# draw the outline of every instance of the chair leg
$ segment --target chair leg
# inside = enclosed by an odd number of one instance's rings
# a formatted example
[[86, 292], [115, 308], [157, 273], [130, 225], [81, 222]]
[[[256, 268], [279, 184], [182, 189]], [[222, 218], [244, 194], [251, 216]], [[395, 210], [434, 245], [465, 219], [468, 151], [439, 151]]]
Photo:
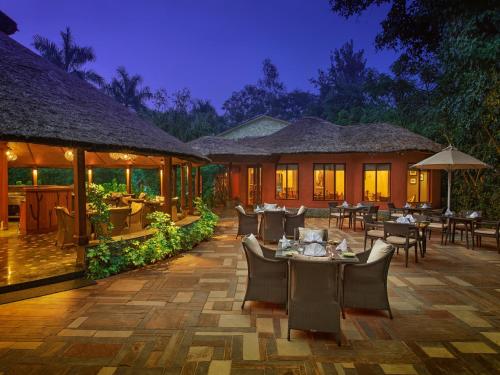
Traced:
[[241, 309], [244, 309], [244, 307], [246, 300], [243, 300], [241, 307]]
[[342, 316], [342, 318], [345, 319], [345, 311], [343, 305], [341, 308]]
[[365, 233], [364, 241], [364, 245], [363, 249], [365, 252], [366, 249], [367, 237]]
[[339, 332], [335, 334], [336, 338], [336, 340], [338, 347], [341, 347], [341, 333]]
[[388, 307], [388, 313], [391, 320], [393, 319], [393, 315], [390, 307]]
[[418, 263], [418, 244], [416, 244], [415, 247], [415, 263]]
[[408, 258], [409, 256], [408, 252], [409, 254], [409, 249], [405, 247], [405, 267], [408, 267]]
[[290, 328], [288, 328], [287, 339], [289, 342], [290, 340]]

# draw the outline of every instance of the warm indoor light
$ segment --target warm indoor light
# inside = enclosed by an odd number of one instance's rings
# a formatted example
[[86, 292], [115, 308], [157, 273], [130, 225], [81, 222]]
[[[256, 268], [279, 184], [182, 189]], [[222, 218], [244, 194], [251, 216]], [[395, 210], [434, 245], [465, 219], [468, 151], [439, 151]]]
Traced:
[[32, 171], [32, 178], [33, 184], [34, 186], [38, 185], [38, 172], [37, 168], [33, 168]]
[[65, 151], [64, 155], [65, 159], [71, 162], [74, 160], [74, 154], [72, 150], [69, 150]]
[[132, 154], [120, 153], [109, 153], [110, 158], [114, 160], [118, 160], [121, 159], [127, 161], [132, 161], [136, 159], [137, 155]]
[[17, 160], [17, 154], [13, 153], [15, 152], [11, 150], [13, 149], [8, 148], [6, 152], [6, 156], [8, 161], [13, 161]]
[[120, 159], [120, 154], [118, 153], [109, 153], [110, 158], [114, 160], [116, 160]]

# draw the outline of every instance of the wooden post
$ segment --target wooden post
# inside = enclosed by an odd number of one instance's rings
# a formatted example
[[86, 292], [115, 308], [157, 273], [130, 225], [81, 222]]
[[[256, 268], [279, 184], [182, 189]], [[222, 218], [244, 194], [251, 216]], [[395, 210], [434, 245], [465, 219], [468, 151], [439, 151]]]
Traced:
[[8, 230], [8, 162], [6, 153], [8, 149], [7, 146], [7, 142], [0, 142], [0, 230]]
[[38, 184], [38, 170], [35, 166], [32, 170], [32, 180], [33, 186], [37, 186]]
[[232, 201], [232, 164], [230, 161], [228, 168], [228, 189], [229, 201]]
[[171, 173], [172, 173], [172, 195], [173, 197], [177, 197], [178, 196], [177, 187], [177, 169], [178, 169], [177, 165], [173, 165]]
[[132, 168], [128, 167], [126, 169], [126, 188], [127, 194], [131, 194], [131, 173], [132, 175], [131, 169]]
[[190, 161], [187, 165], [187, 174], [188, 180], [187, 178], [188, 188], [188, 201], [187, 203], [189, 215], [194, 213], [194, 207], [193, 203], [194, 199], [194, 191], [192, 164]]
[[196, 167], [195, 170], [195, 194], [194, 192], [195, 197], [199, 197], [201, 196], [200, 193], [200, 167]]
[[172, 157], [166, 157], [162, 166], [161, 174], [162, 178], [162, 186], [161, 188], [164, 199], [165, 208], [165, 212], [171, 216], [172, 216], [172, 184], [171, 180], [172, 172], [171, 173], [172, 167]]
[[86, 196], [85, 181], [86, 177], [85, 164], [85, 152], [82, 148], [77, 148], [74, 154], [73, 165], [73, 178], [75, 199], [74, 208], [75, 213], [74, 220], [74, 242], [77, 246], [77, 264], [81, 265], [85, 265], [85, 247], [88, 243], [86, 208]]
[[185, 184], [186, 178], [186, 167], [183, 165], [180, 166], [181, 170], [181, 177], [180, 175], [181, 181], [181, 195], [180, 200], [181, 208], [184, 210], [186, 207], [186, 188]]

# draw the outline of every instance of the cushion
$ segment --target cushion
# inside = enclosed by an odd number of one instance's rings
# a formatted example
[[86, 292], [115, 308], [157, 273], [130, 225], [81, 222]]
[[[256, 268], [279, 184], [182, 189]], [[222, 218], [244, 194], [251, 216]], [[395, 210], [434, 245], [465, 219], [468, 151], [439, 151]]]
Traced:
[[367, 235], [371, 237], [375, 237], [382, 238], [384, 237], [384, 232], [383, 230], [379, 230], [374, 229], [367, 231]]
[[[430, 223], [428, 226], [428, 228], [433, 229], [437, 229], [439, 230], [443, 228], [443, 224], [442, 223], [438, 223], [436, 222], [434, 223]], [[448, 227], [447, 226], [447, 224], [444, 224], [444, 228]]]
[[138, 202], [132, 202], [131, 205], [131, 213], [132, 215], [135, 214], [141, 210], [143, 206], [143, 204]]
[[[394, 236], [390, 236], [386, 238], [386, 241], [392, 244], [399, 245], [405, 245], [406, 243], [406, 238], [404, 237]], [[415, 244], [416, 240], [417, 239], [411, 238], [410, 238], [408, 242], [410, 246], [411, 245]]]
[[300, 215], [306, 211], [306, 207], [303, 205], [302, 204], [297, 212], [297, 215]]
[[481, 228], [479, 229], [475, 229], [474, 232], [476, 234], [491, 235], [495, 235], [496, 233], [496, 229], [488, 228]]
[[311, 229], [299, 227], [298, 229], [299, 231], [299, 241], [310, 242], [318, 242], [323, 241], [323, 230], [319, 229]]
[[376, 261], [382, 258], [388, 254], [391, 250], [392, 246], [381, 239], [377, 239], [372, 248], [366, 263], [371, 263]]
[[246, 236], [243, 241], [249, 250], [262, 257], [264, 256], [263, 253], [261, 246], [256, 237], [252, 234]]
[[246, 214], [245, 210], [244, 209], [241, 205], [237, 205], [235, 208], [237, 211], [244, 215]]

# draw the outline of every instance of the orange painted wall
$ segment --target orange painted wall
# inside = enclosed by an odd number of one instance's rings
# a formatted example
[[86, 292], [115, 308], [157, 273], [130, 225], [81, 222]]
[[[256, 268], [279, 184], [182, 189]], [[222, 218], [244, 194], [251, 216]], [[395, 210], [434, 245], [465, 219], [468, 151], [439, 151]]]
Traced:
[[[407, 195], [407, 174], [408, 166], [426, 158], [430, 154], [419, 152], [407, 152], [403, 153], [387, 153], [369, 154], [365, 153], [337, 154], [317, 154], [285, 155], [280, 158], [279, 163], [291, 163], [299, 165], [299, 200], [281, 200], [275, 198], [275, 163], [262, 163], [262, 202], [276, 203], [290, 207], [297, 207], [302, 204], [314, 208], [328, 208], [328, 201], [319, 201], [313, 200], [313, 163], [336, 163], [345, 164], [346, 171], [345, 192], [347, 202], [355, 204], [362, 201], [363, 175], [363, 163], [383, 163], [391, 165], [391, 200], [396, 206], [401, 207], [406, 203]], [[233, 198], [238, 198], [243, 203], [247, 204], [247, 167], [256, 163], [241, 163], [237, 172], [233, 172], [234, 183], [238, 174], [238, 191], [233, 190]], [[441, 207], [440, 196], [441, 196], [440, 171], [432, 171], [430, 179], [430, 193], [432, 207]], [[380, 202], [381, 209], [386, 208], [386, 203]]]

